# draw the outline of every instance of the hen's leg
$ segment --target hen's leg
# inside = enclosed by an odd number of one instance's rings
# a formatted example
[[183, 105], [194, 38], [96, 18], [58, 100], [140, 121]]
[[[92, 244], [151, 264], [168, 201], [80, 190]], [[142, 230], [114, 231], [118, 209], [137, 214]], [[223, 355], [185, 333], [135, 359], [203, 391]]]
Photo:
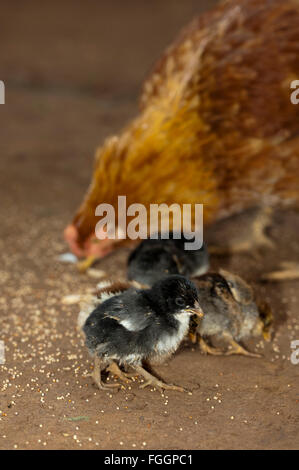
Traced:
[[220, 254], [234, 253], [251, 252], [257, 248], [274, 248], [275, 246], [274, 242], [266, 235], [265, 230], [272, 222], [272, 210], [270, 207], [266, 207], [259, 210], [259, 211], [251, 224], [245, 237], [240, 240], [236, 240], [224, 247], [213, 246], [208, 248], [211, 253]]
[[101, 365], [101, 361], [98, 355], [96, 353], [94, 361], [94, 369], [92, 373], [87, 375], [87, 376], [91, 376], [96, 384], [98, 385], [99, 389], [104, 390], [108, 390], [112, 388], [117, 388], [121, 385], [117, 383], [115, 384], [104, 384], [102, 381], [101, 376], [101, 372], [102, 368]]
[[294, 280], [299, 279], [299, 263], [293, 262], [282, 262], [280, 265], [281, 269], [276, 271], [264, 274], [262, 277], [263, 280], [276, 281]]
[[85, 273], [95, 262], [98, 258], [96, 255], [90, 255], [85, 259], [81, 261], [78, 262], [76, 266], [81, 273]]
[[163, 382], [151, 374], [147, 371], [141, 366], [138, 365], [133, 367], [135, 368], [137, 373], [141, 375], [145, 378], [146, 382], [140, 386], [140, 388], [144, 388], [151, 385], [163, 389], [168, 390], [172, 390], [182, 392], [186, 392], [188, 391], [183, 388], [175, 385], [167, 384]]

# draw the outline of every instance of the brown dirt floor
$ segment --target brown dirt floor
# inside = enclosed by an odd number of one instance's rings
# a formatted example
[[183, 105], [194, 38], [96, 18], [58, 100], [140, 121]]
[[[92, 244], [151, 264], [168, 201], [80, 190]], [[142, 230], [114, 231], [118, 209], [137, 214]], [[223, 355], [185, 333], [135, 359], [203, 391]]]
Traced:
[[[141, 81], [160, 52], [175, 35], [176, 31], [198, 11], [197, 1], [102, 1], [23, 2], [16, 8], [7, 0], [1, 3], [0, 79], [6, 82], [6, 104], [0, 107], [1, 133], [0, 183], [1, 213], [0, 236], [1, 259], [0, 270], [0, 338], [6, 345], [6, 363], [0, 367], [0, 449], [274, 449], [298, 449], [299, 413], [298, 379], [299, 367], [290, 363], [290, 340], [299, 339], [298, 280], [279, 283], [260, 283], [260, 275], [277, 267], [280, 261], [299, 259], [299, 214], [292, 211], [277, 213], [269, 232], [277, 247], [254, 256], [212, 257], [212, 268], [224, 267], [241, 274], [254, 285], [258, 293], [271, 303], [276, 318], [274, 341], [263, 348], [263, 359], [239, 357], [214, 357], [201, 355], [197, 349], [187, 344], [167, 363], [156, 368], [164, 379], [193, 389], [193, 395], [138, 389], [138, 383], [112, 394], [98, 391], [84, 375], [90, 368], [90, 359], [76, 330], [77, 305], [65, 306], [61, 301], [64, 295], [85, 291], [96, 284], [96, 280], [78, 273], [73, 265], [59, 263], [56, 257], [67, 249], [62, 239], [62, 231], [81, 199], [90, 177], [93, 151], [106, 135], [116, 132], [136, 111], [136, 97]], [[100, 262], [98, 268], [115, 277], [124, 276], [128, 249], [123, 248]], [[223, 227], [238, 232], [240, 223], [229, 220]], [[222, 240], [222, 228], [211, 233]], [[201, 11], [214, 2], [201, 1]]]

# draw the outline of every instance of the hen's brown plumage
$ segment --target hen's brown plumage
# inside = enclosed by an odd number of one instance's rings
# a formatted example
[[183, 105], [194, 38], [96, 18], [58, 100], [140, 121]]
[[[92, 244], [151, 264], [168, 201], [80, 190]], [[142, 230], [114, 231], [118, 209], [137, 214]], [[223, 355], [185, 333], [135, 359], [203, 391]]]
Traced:
[[299, 78], [299, 0], [230, 0], [194, 20], [182, 33], [178, 39], [164, 54], [145, 83], [141, 99], [141, 114], [117, 137], [109, 138], [97, 152], [93, 178], [85, 199], [66, 234], [73, 249], [79, 253], [89, 251], [88, 238], [93, 232], [96, 223], [95, 208], [101, 202], [117, 205], [117, 195], [127, 195], [127, 205], [137, 202], [147, 206], [151, 203], [205, 203], [204, 218], [207, 223], [254, 205], [298, 204], [299, 196], [299, 105], [292, 104], [290, 98], [292, 81]]

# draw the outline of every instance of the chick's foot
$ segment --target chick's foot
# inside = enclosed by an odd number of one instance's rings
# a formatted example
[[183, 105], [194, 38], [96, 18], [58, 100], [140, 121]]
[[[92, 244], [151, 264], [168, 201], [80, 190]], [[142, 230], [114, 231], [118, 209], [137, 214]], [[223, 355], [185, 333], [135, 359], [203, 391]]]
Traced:
[[116, 362], [113, 361], [107, 368], [106, 370], [108, 371], [119, 378], [122, 381], [127, 383], [137, 374], [132, 374], [124, 372], [120, 369]]
[[231, 347], [231, 349], [227, 351], [226, 350], [223, 354], [227, 356], [234, 355], [244, 355], [250, 357], [262, 358], [262, 355], [257, 353], [253, 353], [248, 351], [242, 346], [231, 338], [228, 340]]
[[101, 362], [100, 358], [96, 355], [94, 362], [94, 369], [92, 373], [87, 375], [92, 377], [94, 381], [97, 385], [100, 390], [110, 390], [113, 388], [119, 388], [120, 386], [121, 385], [117, 383], [113, 384], [102, 383], [101, 372], [102, 368], [101, 366]]
[[264, 274], [262, 277], [262, 280], [266, 280], [275, 282], [293, 280], [299, 279], [299, 263], [293, 262], [282, 262], [280, 265], [281, 269], [279, 270]]
[[144, 384], [140, 385], [140, 388], [144, 388], [151, 385], [162, 389], [168, 390], [172, 390], [182, 392], [188, 392], [188, 390], [178, 386], [170, 384], [167, 384], [157, 378], [144, 369], [143, 367], [139, 366], [135, 366], [136, 372], [140, 375], [144, 377], [146, 381]]
[[199, 337], [198, 339], [198, 343], [200, 347], [201, 352], [205, 354], [216, 355], [225, 355], [225, 351], [224, 351], [220, 349], [209, 346], [206, 342], [202, 337]]

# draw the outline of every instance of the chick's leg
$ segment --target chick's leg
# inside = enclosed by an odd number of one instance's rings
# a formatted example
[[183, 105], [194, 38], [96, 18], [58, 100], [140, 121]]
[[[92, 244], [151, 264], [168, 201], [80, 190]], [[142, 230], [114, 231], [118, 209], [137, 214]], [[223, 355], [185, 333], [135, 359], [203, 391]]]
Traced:
[[192, 342], [190, 343], [196, 344], [197, 340], [197, 333], [193, 331], [189, 331], [188, 335], [189, 339]]
[[272, 222], [272, 210], [270, 207], [266, 207], [259, 210], [253, 221], [249, 227], [247, 232], [243, 239], [239, 240], [234, 240], [225, 247], [210, 247], [209, 250], [211, 253], [220, 254], [234, 253], [251, 252], [255, 249], [260, 248], [269, 248], [273, 249], [275, 246], [274, 242], [266, 235], [265, 230]]
[[108, 366], [106, 370], [108, 371], [119, 378], [121, 380], [125, 382], [126, 382], [136, 375], [137, 374], [131, 374], [124, 372], [121, 370], [116, 362], [112, 361], [110, 365]]
[[200, 347], [201, 352], [205, 353], [203, 354], [218, 355], [224, 355], [225, 353], [225, 351], [223, 351], [220, 349], [209, 346], [206, 342], [202, 337], [199, 337], [198, 339], [198, 343]]
[[120, 386], [121, 385], [117, 383], [115, 384], [105, 384], [102, 382], [101, 375], [101, 371], [102, 369], [101, 364], [101, 360], [97, 354], [95, 355], [94, 364], [94, 369], [92, 373], [87, 375], [92, 377], [94, 381], [101, 390], [108, 390], [112, 388], [115, 388]]
[[163, 382], [151, 374], [142, 367], [143, 366], [136, 365], [134, 367], [137, 373], [145, 378], [146, 382], [140, 386], [140, 388], [144, 388], [151, 385], [163, 389], [168, 390], [172, 390], [182, 392], [186, 392], [188, 391], [183, 388], [175, 385], [169, 384], [167, 384]]

